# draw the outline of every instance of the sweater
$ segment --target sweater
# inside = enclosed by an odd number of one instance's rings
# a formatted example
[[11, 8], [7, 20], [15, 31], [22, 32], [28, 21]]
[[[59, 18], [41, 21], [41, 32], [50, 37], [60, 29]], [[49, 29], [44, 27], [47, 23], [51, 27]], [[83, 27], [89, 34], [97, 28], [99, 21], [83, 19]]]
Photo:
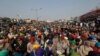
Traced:
[[83, 45], [81, 46], [80, 47], [79, 51], [81, 56], [85, 56], [88, 55], [89, 52], [94, 50], [90, 47], [88, 47]]

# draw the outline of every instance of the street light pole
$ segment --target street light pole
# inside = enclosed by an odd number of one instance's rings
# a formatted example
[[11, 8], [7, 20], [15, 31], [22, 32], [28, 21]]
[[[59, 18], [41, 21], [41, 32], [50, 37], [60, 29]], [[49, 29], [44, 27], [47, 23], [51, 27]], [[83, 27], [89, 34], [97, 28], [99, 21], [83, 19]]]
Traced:
[[36, 20], [38, 21], [39, 20], [38, 11], [42, 9], [43, 8], [38, 8], [40, 9], [31, 9], [35, 11], [36, 15]]

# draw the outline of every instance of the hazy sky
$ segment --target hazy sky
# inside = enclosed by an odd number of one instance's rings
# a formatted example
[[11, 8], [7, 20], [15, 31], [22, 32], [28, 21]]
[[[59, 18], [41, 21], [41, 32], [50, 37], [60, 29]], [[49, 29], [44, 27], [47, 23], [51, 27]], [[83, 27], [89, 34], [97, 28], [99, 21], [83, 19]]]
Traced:
[[49, 19], [52, 20], [61, 19], [68, 18], [76, 16], [79, 16], [85, 13], [90, 11], [91, 10], [95, 9], [97, 5], [100, 6], [100, 0], [0, 0], [0, 16], [3, 17], [7, 16], [5, 17], [16, 18], [18, 13], [21, 17], [22, 18], [36, 18], [36, 11], [33, 9], [37, 9], [42, 8], [41, 10], [38, 10], [38, 16], [40, 20], [45, 20]]

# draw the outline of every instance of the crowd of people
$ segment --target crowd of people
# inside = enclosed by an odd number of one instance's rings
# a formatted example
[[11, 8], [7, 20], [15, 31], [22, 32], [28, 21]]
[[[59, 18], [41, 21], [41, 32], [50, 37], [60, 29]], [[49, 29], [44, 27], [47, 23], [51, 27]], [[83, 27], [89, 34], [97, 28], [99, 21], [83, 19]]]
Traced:
[[87, 28], [87, 26], [83, 26], [76, 24], [78, 25], [70, 24], [65, 24], [54, 23], [50, 24], [45, 24], [43, 25], [39, 24], [35, 25], [35, 26], [31, 24], [23, 25], [19, 26], [13, 25], [8, 29], [10, 30], [6, 30], [6, 32], [2, 34], [4, 35], [0, 37], [0, 56], [100, 56], [100, 36], [98, 34], [91, 30], [88, 29], [90, 29], [89, 25]]

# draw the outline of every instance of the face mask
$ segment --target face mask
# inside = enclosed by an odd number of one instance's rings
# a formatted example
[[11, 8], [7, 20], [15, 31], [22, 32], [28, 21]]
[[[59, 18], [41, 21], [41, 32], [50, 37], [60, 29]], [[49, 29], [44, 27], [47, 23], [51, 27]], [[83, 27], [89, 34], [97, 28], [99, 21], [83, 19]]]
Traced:
[[49, 50], [52, 50], [52, 47], [49, 47]]

